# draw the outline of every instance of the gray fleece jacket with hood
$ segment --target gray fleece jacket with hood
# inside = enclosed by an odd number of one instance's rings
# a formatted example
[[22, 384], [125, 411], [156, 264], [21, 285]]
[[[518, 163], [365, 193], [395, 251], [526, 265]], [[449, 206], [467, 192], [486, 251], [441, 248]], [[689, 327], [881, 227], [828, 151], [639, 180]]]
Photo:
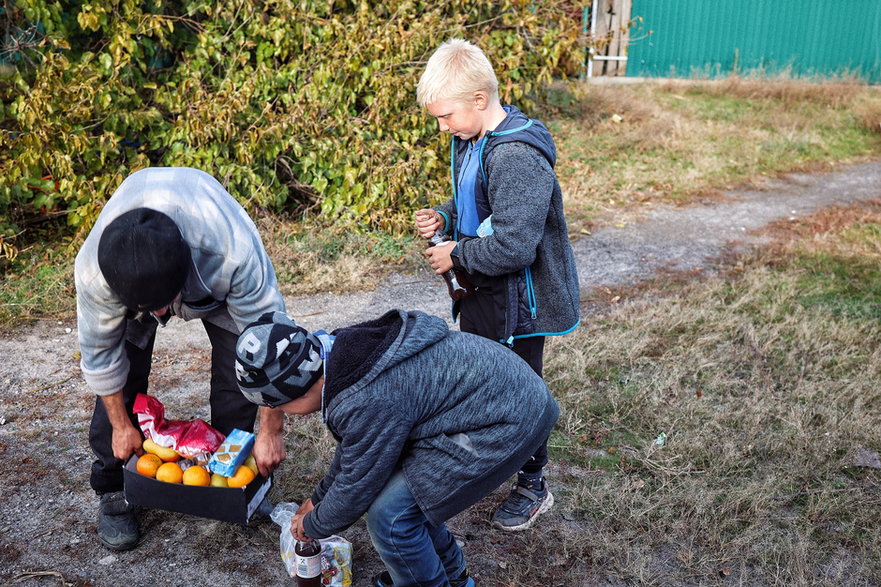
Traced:
[[560, 411], [543, 380], [520, 358], [505, 347], [479, 336], [449, 330], [444, 320], [419, 312], [392, 311], [377, 319], [333, 332], [337, 336], [326, 365], [323, 407], [327, 426], [338, 443], [330, 469], [311, 495], [315, 507], [304, 519], [304, 531], [313, 538], [322, 538], [344, 530], [363, 516], [396, 469], [402, 468], [411, 492], [430, 523], [439, 524], [483, 498], [518, 470], [550, 432]]

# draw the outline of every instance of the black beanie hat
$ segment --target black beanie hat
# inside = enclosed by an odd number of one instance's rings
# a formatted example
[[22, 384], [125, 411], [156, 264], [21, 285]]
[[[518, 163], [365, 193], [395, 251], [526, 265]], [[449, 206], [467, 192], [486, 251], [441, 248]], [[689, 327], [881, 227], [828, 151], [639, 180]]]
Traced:
[[101, 236], [98, 247], [98, 264], [107, 283], [129, 309], [137, 311], [152, 311], [170, 304], [182, 290], [190, 269], [191, 259], [190, 249], [173, 220], [163, 213], [147, 208], [136, 208], [121, 215], [106, 226]]

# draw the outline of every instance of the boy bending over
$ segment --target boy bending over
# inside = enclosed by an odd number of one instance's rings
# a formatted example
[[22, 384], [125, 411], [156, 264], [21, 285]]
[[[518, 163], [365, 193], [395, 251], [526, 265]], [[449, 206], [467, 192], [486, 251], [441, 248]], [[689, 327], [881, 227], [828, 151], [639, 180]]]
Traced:
[[319, 413], [338, 443], [329, 471], [293, 517], [291, 532], [299, 541], [325, 537], [345, 530], [365, 513], [371, 540], [387, 570], [373, 579], [372, 586], [472, 586], [462, 553], [444, 522], [486, 496], [512, 475], [548, 436], [560, 411], [542, 379], [523, 361], [501, 345], [475, 335], [449, 330], [444, 320], [423, 313], [393, 310], [377, 319], [334, 331], [333, 335], [308, 333], [282, 312], [267, 313], [243, 331], [237, 343], [237, 377], [241, 391], [251, 402], [290, 414]]

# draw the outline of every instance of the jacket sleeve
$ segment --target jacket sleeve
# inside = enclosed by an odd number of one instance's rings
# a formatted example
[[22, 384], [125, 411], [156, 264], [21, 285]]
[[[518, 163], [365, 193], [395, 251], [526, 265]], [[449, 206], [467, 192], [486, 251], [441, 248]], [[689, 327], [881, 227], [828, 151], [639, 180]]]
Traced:
[[81, 358], [81, 368], [85, 380], [90, 389], [97, 395], [107, 395], [118, 392], [124, 387], [129, 371], [129, 363], [124, 349], [125, 323], [126, 309], [110, 290], [97, 268], [97, 260], [88, 253], [92, 250], [88, 249], [81, 252], [76, 258], [74, 275], [77, 295], [77, 332]]
[[523, 270], [534, 262], [538, 245], [542, 239], [556, 179], [553, 170], [537, 149], [523, 143], [506, 143], [495, 148], [486, 164], [487, 180], [487, 194], [492, 213], [492, 223], [493, 233], [489, 236], [464, 240], [455, 247], [456, 266], [469, 272], [479, 272], [492, 277]]
[[250, 250], [246, 254], [238, 255], [239, 261], [233, 272], [230, 282], [230, 288], [226, 299], [227, 309], [241, 331], [267, 311], [285, 311], [284, 300], [280, 292], [273, 266], [259, 238], [255, 231]]
[[[397, 466], [413, 424], [402, 418], [396, 406], [388, 405], [379, 406], [373, 405], [371, 410], [359, 409], [351, 410], [337, 426], [341, 437], [331, 470], [332, 478], [325, 478], [318, 487], [325, 491], [320, 501], [304, 519], [304, 528], [307, 535], [313, 538], [323, 538], [342, 531], [357, 521], [368, 509], [385, 485]], [[383, 412], [382, 418], [376, 416]]]
[[446, 202], [438, 206], [434, 207], [434, 209], [441, 214], [445, 221], [444, 232], [446, 234], [451, 235], [456, 222], [456, 211], [453, 200], [451, 199]]

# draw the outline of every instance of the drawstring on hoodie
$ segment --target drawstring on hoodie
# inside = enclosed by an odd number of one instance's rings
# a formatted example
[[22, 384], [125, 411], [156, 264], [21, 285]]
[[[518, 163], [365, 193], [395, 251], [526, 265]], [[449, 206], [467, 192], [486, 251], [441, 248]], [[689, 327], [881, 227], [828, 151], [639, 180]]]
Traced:
[[319, 355], [322, 361], [322, 372], [324, 379], [321, 391], [321, 411], [322, 423], [327, 423], [326, 415], [325, 392], [326, 380], [327, 370], [326, 372], [327, 361], [335, 339], [335, 336], [329, 334], [323, 330], [318, 330], [313, 333], [315, 337], [319, 340], [321, 347], [319, 351]]

